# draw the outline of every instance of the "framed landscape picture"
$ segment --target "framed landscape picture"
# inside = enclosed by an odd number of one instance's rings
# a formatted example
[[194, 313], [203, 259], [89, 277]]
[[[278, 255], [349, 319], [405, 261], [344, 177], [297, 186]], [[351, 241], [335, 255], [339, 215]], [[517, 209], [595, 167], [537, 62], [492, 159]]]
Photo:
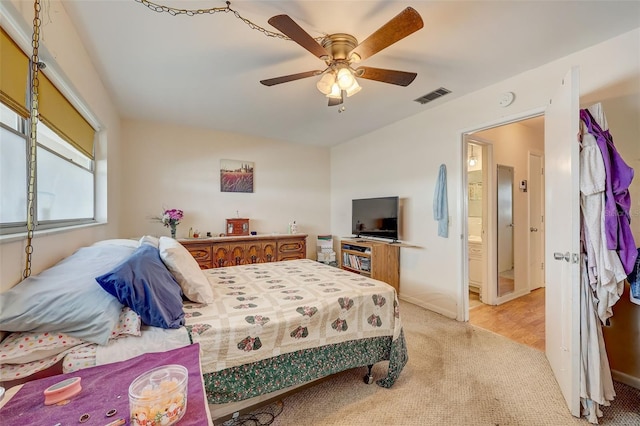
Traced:
[[222, 159], [220, 162], [220, 174], [221, 192], [241, 192], [252, 193], [254, 186], [253, 178], [254, 174], [254, 162]]

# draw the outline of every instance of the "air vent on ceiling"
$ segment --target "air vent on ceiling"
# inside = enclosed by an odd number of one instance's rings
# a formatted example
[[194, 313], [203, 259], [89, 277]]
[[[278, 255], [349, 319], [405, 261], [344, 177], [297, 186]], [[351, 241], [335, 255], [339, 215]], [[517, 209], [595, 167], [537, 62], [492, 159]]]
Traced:
[[449, 93], [451, 93], [451, 91], [445, 88], [441, 87], [440, 88], [429, 93], [423, 96], [416, 99], [414, 100], [417, 102], [422, 103], [420, 104], [425, 104], [445, 95]]

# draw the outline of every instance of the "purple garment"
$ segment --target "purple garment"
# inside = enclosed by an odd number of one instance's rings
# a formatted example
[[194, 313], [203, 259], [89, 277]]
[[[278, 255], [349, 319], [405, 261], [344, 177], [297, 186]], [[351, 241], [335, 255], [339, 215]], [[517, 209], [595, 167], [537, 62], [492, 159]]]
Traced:
[[605, 193], [605, 202], [604, 223], [607, 248], [617, 251], [625, 271], [628, 274], [633, 270], [637, 256], [636, 246], [630, 225], [630, 211], [631, 203], [630, 194], [628, 189], [634, 176], [634, 170], [624, 162], [614, 145], [612, 136], [608, 130], [603, 131], [587, 109], [580, 109], [580, 118], [588, 128], [588, 132], [594, 136], [603, 158], [606, 172]]
[[[103, 425], [123, 417], [129, 426], [129, 408], [128, 389], [131, 382], [137, 377], [155, 367], [170, 364], [184, 365], [189, 372], [188, 383], [187, 409], [179, 424], [192, 426], [207, 424], [207, 417], [205, 405], [205, 397], [200, 369], [199, 344], [196, 343], [179, 349], [163, 352], [145, 354], [125, 361], [93, 367], [69, 373], [27, 382], [0, 411], [0, 424], [5, 425], [54, 425], [58, 423], [62, 425]], [[50, 386], [71, 377], [81, 377], [81, 392], [70, 399], [67, 405], [53, 405], [45, 406], [43, 391]], [[79, 424], [79, 418], [85, 413], [90, 415], [89, 422]], [[114, 417], [106, 417], [105, 413], [114, 408], [118, 411]]]

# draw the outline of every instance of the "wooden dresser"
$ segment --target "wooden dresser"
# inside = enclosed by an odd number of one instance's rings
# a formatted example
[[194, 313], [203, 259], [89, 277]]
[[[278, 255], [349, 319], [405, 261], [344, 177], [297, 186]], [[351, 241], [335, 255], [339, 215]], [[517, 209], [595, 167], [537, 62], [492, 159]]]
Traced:
[[306, 234], [284, 234], [268, 235], [259, 235], [235, 236], [191, 239], [182, 239], [178, 240], [195, 258], [202, 269], [208, 269], [227, 266], [301, 259], [306, 258]]

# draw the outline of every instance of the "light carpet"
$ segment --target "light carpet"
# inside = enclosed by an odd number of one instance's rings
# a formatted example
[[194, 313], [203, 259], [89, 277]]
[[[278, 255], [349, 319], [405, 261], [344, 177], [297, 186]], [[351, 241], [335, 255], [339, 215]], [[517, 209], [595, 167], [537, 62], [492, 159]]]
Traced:
[[[284, 399], [284, 407], [273, 404], [255, 412], [282, 412], [273, 419], [273, 425], [502, 425], [589, 425], [588, 421], [571, 416], [543, 352], [537, 350], [468, 324], [449, 319], [406, 302], [401, 302], [401, 315], [409, 352], [409, 361], [395, 385], [389, 389], [363, 383], [364, 368], [347, 371]], [[616, 382], [617, 397], [611, 407], [603, 407], [604, 417], [600, 419], [600, 425], [640, 425], [640, 391]], [[376, 379], [384, 376], [386, 363], [379, 363], [373, 368]]]

